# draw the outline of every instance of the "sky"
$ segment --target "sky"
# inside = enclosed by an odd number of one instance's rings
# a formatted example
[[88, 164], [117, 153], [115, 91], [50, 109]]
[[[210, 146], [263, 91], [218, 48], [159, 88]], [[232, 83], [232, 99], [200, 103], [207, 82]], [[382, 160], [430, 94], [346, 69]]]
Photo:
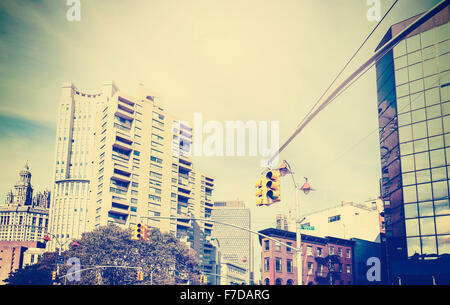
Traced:
[[[363, 0], [285, 0], [281, 1], [231, 0], [226, 1], [210, 0], [175, 1], [171, 0], [81, 0], [81, 21], [70, 22], [66, 19], [67, 1], [51, 0], [1, 0], [0, 5], [0, 151], [1, 155], [0, 200], [4, 200], [6, 194], [17, 180], [19, 171], [28, 159], [36, 190], [50, 189], [53, 169], [56, 112], [62, 82], [71, 82], [83, 92], [99, 92], [104, 81], [113, 80], [122, 91], [133, 92], [140, 82], [157, 93], [164, 101], [167, 111], [187, 121], [192, 121], [194, 113], [201, 113], [204, 121], [280, 122], [280, 143], [286, 140], [376, 24], [365, 16], [371, 7]], [[302, 213], [334, 206], [343, 201], [364, 201], [379, 196], [380, 160], [377, 113], [375, 69], [372, 69], [316, 117], [281, 154], [280, 159], [287, 160], [295, 172], [296, 181], [301, 184], [306, 176], [316, 191], [300, 198]], [[282, 178], [282, 202], [266, 207], [256, 207], [254, 203], [254, 183], [261, 172], [260, 157], [204, 157], [195, 157], [194, 167], [215, 177], [214, 200], [243, 200], [251, 210], [253, 229], [258, 230], [275, 226], [275, 214], [287, 212], [287, 207], [294, 199], [294, 189], [290, 178]], [[371, 56], [390, 25], [425, 11], [440, 2], [436, 0], [400, 0], [344, 73], [340, 81]], [[385, 14], [395, 0], [381, 0], [381, 15]]]

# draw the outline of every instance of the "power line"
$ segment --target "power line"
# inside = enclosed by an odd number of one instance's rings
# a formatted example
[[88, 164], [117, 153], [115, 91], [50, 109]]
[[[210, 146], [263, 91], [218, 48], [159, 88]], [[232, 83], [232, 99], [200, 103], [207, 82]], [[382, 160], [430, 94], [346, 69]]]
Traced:
[[[371, 136], [377, 131], [379, 130], [379, 127], [376, 128], [372, 130], [366, 135], [353, 145], [347, 150], [343, 152], [336, 158], [332, 161], [329, 163], [334, 163], [341, 158], [364, 142], [365, 140]], [[405, 105], [400, 109], [397, 110], [397, 117], [400, 112], [401, 112], [408, 107], [410, 107], [414, 102], [420, 98], [420, 95], [418, 95], [413, 99], [411, 100]], [[431, 84], [431, 88], [432, 87], [436, 85], [439, 84], [440, 80], [439, 78], [437, 81]], [[450, 71], [448, 71], [442, 75], [441, 79], [446, 77], [450, 72]], [[321, 168], [327, 167], [330, 165], [326, 165], [328, 166], [324, 166]]]
[[398, 0], [395, 0], [394, 2], [386, 13], [382, 18], [372, 30], [370, 34], [368, 35], [360, 46], [347, 62], [334, 79], [331, 83], [319, 98], [310, 110], [305, 116], [302, 120], [297, 127], [299, 127], [310, 114], [334, 84], [344, 71], [351, 62], [356, 56], [375, 31], [383, 21], [396, 4], [397, 4]]
[[425, 13], [413, 22], [394, 37], [377, 50], [373, 56], [372, 56], [366, 61], [355, 71], [340, 84], [318, 108], [307, 117], [287, 140], [271, 157], [268, 162], [269, 165], [289, 144], [306, 126], [316, 116], [327, 106], [332, 102], [335, 98], [347, 85], [349, 83], [364, 71], [368, 67], [375, 62], [375, 63], [395, 47], [399, 42], [403, 40], [416, 29], [427, 21], [448, 5], [450, 0], [444, 0]]

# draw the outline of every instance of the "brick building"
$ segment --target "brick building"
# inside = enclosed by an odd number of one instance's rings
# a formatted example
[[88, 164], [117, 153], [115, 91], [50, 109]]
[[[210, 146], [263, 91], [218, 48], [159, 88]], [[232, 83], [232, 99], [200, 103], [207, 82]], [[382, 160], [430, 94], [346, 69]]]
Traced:
[[3, 280], [7, 279], [10, 273], [22, 268], [27, 264], [31, 264], [37, 261], [37, 257], [34, 257], [35, 253], [42, 254], [45, 248], [45, 244], [40, 242], [30, 241], [0, 241], [0, 284], [4, 284]]
[[[352, 258], [354, 241], [332, 237], [318, 237], [302, 234], [302, 277], [303, 285], [318, 285], [322, 284], [347, 285], [354, 283]], [[262, 247], [262, 255], [261, 260], [262, 264], [261, 277], [261, 282], [265, 285], [297, 285], [296, 248], [296, 234], [293, 232], [273, 228], [269, 228], [258, 232], [268, 236], [274, 238], [287, 245], [292, 245], [292, 249], [286, 246], [279, 244], [272, 240], [260, 236], [259, 240]], [[335, 259], [334, 263], [326, 260], [328, 259]]]

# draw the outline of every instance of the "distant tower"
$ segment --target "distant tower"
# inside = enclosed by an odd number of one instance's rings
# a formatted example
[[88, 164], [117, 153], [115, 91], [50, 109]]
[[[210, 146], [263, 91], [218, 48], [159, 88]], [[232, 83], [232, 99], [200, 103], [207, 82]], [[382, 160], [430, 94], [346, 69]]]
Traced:
[[19, 180], [14, 187], [14, 191], [13, 198], [14, 203], [20, 206], [23, 205], [32, 205], [32, 201], [33, 189], [31, 185], [31, 172], [29, 171], [28, 160], [25, 166], [20, 172], [19, 175]]
[[42, 241], [42, 239], [48, 231], [48, 222], [50, 195], [50, 191], [38, 192], [33, 198], [33, 189], [31, 185], [31, 173], [27, 162], [25, 166], [19, 173], [19, 179], [14, 186], [13, 190], [9, 191], [6, 196], [5, 204], [0, 206], [0, 241]]

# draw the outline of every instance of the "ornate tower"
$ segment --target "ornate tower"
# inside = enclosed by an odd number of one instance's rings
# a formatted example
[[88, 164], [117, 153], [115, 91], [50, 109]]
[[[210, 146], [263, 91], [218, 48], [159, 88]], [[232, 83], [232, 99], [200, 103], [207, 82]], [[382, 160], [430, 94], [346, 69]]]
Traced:
[[19, 175], [19, 180], [14, 187], [14, 204], [21, 205], [32, 205], [32, 201], [33, 189], [31, 185], [31, 172], [29, 171], [28, 160], [25, 166], [20, 172]]

